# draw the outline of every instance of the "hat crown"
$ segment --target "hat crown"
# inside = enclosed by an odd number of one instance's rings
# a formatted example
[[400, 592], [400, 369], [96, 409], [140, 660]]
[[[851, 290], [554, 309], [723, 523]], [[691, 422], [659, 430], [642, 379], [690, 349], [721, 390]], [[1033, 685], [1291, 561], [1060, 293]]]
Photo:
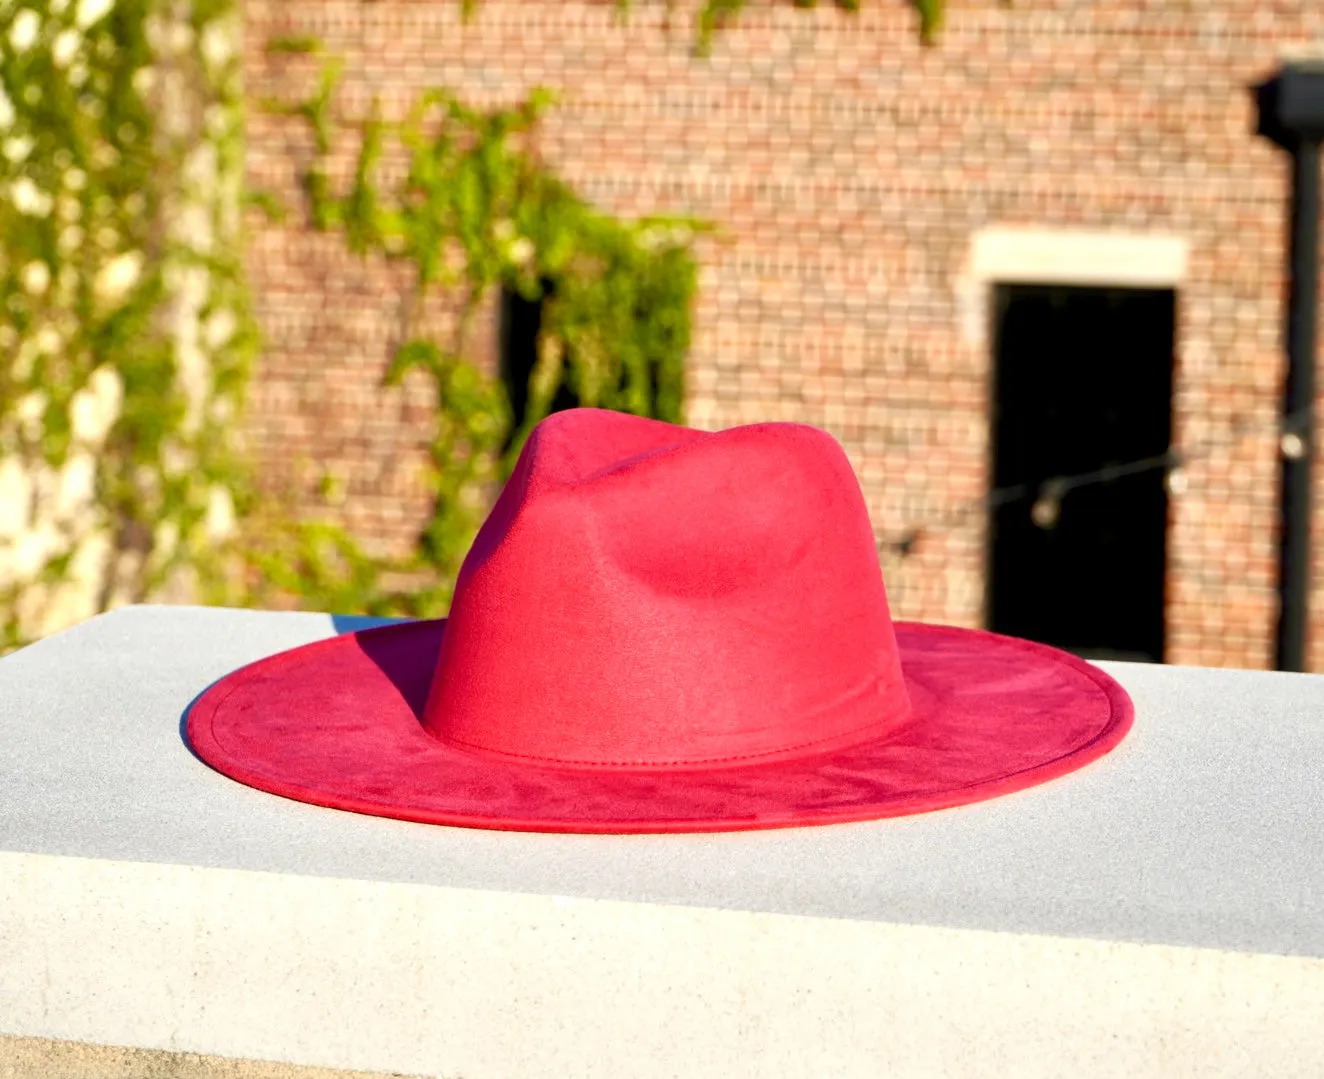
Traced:
[[580, 409], [554, 414], [537, 426], [461, 569], [423, 720], [431, 734], [459, 748], [542, 764], [579, 767], [688, 768], [802, 756], [872, 738], [905, 719], [909, 708], [870, 523], [857, 480], [839, 444], [821, 430], [799, 424], [767, 423], [708, 433], [612, 412]]

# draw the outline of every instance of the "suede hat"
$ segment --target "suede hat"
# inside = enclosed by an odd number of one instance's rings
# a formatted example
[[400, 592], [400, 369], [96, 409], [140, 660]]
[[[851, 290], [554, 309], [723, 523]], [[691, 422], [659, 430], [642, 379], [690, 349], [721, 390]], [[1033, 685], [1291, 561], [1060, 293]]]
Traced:
[[461, 568], [449, 617], [345, 634], [264, 659], [224, 677], [200, 696], [187, 717], [187, 738], [202, 760], [245, 785], [321, 806], [428, 823], [497, 829], [619, 833], [753, 829], [868, 820], [977, 802], [1054, 779], [1093, 761], [1117, 745], [1132, 723], [1132, 703], [1116, 681], [1084, 661], [1044, 645], [973, 630], [891, 621], [871, 524], [857, 480], [840, 445], [822, 430], [800, 424], [766, 423], [709, 433], [613, 412], [579, 409], [554, 414], [537, 426]]

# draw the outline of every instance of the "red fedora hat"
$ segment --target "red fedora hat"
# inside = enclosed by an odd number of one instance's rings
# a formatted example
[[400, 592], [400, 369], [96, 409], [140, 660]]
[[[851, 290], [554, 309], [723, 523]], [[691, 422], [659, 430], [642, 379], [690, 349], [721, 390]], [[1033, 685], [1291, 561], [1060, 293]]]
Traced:
[[401, 624], [335, 637], [256, 662], [211, 685], [189, 712], [186, 734], [198, 755], [219, 771], [255, 788], [319, 805], [422, 822], [501, 829], [588, 832], [649, 832], [753, 829], [882, 818], [975, 802], [1053, 779], [1100, 757], [1120, 741], [1132, 722], [1131, 700], [1111, 678], [1083, 661], [1042, 645], [977, 631], [891, 621], [867, 509], [848, 460], [832, 436], [809, 426], [771, 422], [711, 434], [611, 412], [576, 410], [555, 414], [536, 428], [461, 569], [449, 619]]

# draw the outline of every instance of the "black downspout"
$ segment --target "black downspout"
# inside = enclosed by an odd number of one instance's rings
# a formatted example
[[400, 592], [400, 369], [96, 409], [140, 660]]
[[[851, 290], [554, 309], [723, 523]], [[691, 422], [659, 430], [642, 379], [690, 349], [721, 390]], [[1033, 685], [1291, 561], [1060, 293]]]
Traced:
[[1282, 408], [1281, 445], [1281, 516], [1279, 561], [1279, 613], [1276, 652], [1276, 669], [1287, 671], [1306, 670], [1310, 591], [1312, 582], [1311, 533], [1314, 406], [1319, 280], [1320, 142], [1324, 137], [1324, 65], [1317, 63], [1286, 64], [1275, 76], [1254, 88], [1259, 110], [1258, 132], [1293, 154], [1293, 182], [1290, 243], [1290, 288], [1286, 331], [1287, 365]]
[[1279, 567], [1280, 605], [1277, 647], [1277, 670], [1306, 671], [1309, 598], [1312, 577], [1311, 552], [1312, 477], [1317, 309], [1319, 282], [1320, 143], [1301, 140], [1294, 149], [1294, 185], [1291, 224], [1291, 274], [1287, 334], [1288, 363], [1283, 404], [1283, 448], [1281, 470], [1282, 518]]

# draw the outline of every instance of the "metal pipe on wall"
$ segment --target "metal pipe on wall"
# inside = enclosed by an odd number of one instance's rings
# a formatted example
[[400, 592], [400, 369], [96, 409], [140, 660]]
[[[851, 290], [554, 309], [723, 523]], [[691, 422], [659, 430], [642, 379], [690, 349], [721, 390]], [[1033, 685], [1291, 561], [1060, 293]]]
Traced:
[[1285, 64], [1276, 75], [1254, 88], [1259, 111], [1258, 132], [1291, 153], [1294, 161], [1289, 244], [1290, 288], [1286, 330], [1287, 364], [1282, 410], [1279, 558], [1279, 614], [1275, 665], [1282, 671], [1306, 670], [1310, 597], [1312, 582], [1311, 532], [1315, 378], [1319, 282], [1320, 145], [1324, 137], [1324, 63]]
[[1291, 277], [1287, 326], [1288, 360], [1283, 402], [1283, 432], [1281, 466], [1282, 523], [1279, 558], [1280, 604], [1277, 643], [1277, 669], [1288, 671], [1306, 671], [1309, 600], [1312, 575], [1311, 554], [1312, 470], [1314, 454], [1313, 422], [1319, 282], [1320, 145], [1317, 141], [1300, 141], [1293, 152], [1294, 180], [1291, 220]]

